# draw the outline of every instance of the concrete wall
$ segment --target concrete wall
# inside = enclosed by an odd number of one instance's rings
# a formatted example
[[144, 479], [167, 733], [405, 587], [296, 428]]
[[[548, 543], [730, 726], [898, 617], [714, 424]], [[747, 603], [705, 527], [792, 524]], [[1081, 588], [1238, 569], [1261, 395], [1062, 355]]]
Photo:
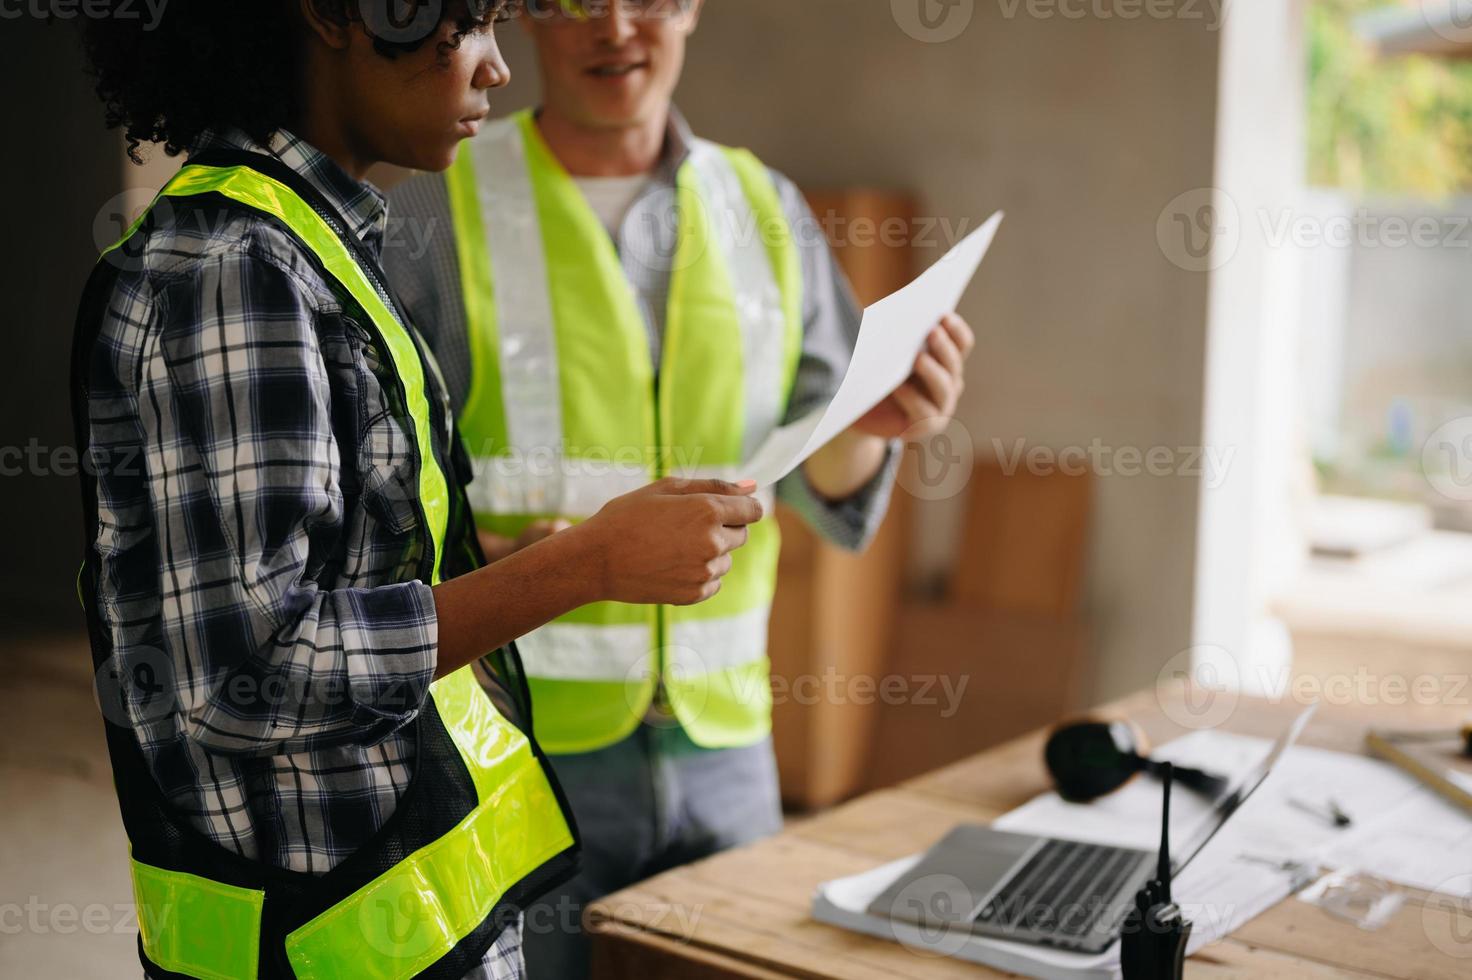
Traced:
[[0, 156], [0, 187], [4, 187], [6, 234], [0, 236], [0, 281], [3, 285], [4, 380], [0, 388], [0, 516], [4, 543], [0, 565], [0, 622], [8, 628], [0, 646], [11, 641], [15, 628], [81, 628], [74, 586], [80, 554], [80, 515], [73, 459], [67, 450], [72, 440], [68, 393], [69, 350], [77, 301], [97, 252], [93, 225], [121, 184], [118, 140], [102, 128], [102, 110], [84, 77], [72, 24], [7, 19], [0, 33], [0, 90], [7, 93], [4, 116], [8, 150]]
[[[1017, 445], [1149, 450], [1200, 445], [1208, 278], [1172, 263], [1157, 239], [1158, 218], [1173, 196], [1212, 184], [1219, 34], [1207, 3], [1182, 4], [1178, 15], [1152, 19], [1128, 2], [1077, 18], [1037, 0], [958, 0], [948, 8], [928, 0], [930, 13], [950, 12], [933, 43], [916, 16], [918, 0], [855, 3], [851, 0], [709, 0], [679, 102], [702, 133], [752, 148], [807, 187], [869, 185], [915, 192], [923, 216], [976, 223], [999, 207], [1010, 214], [997, 247], [962, 309], [981, 334], [961, 417], [980, 452]], [[33, 158], [6, 184], [67, 193], [24, 195], [18, 207], [53, 219], [36, 241], [6, 243], [24, 264], [9, 290], [28, 369], [17, 387], [6, 390], [5, 444], [65, 439], [64, 359], [73, 301], [88, 264], [93, 216], [116, 182], [116, 143], [99, 131], [96, 110], [66, 51], [66, 31], [7, 27], [0, 66], [12, 88], [35, 93], [27, 112], [68, 154], [65, 174]], [[1098, 627], [1097, 695], [1115, 694], [1150, 681], [1162, 661], [1190, 644], [1199, 478], [1100, 473], [1087, 605]], [[68, 610], [76, 513], [69, 481], [30, 480], [1, 482], [9, 515], [27, 515], [7, 553], [5, 592], [17, 610]], [[921, 504], [912, 571], [924, 579], [950, 564], [962, 499]], [[507, 110], [536, 99], [535, 70], [518, 28], [509, 29], [505, 43], [517, 80], [499, 105]], [[943, 235], [920, 258], [939, 257]], [[34, 78], [55, 80], [44, 92]]]
[[[805, 186], [872, 185], [916, 192], [924, 215], [978, 222], [999, 207], [1008, 210], [1008, 223], [962, 310], [981, 334], [961, 415], [979, 450], [1000, 439], [1009, 453], [1017, 439], [1048, 447], [1190, 447], [1200, 445], [1208, 277], [1172, 264], [1157, 241], [1158, 217], [1176, 194], [1212, 184], [1219, 34], [1207, 19], [1098, 17], [1069, 18], [1044, 4], [963, 1], [950, 8], [967, 26], [945, 44], [916, 40], [900, 24], [916, 25], [914, 0], [803, 0], [709, 0], [678, 101], [701, 132], [722, 141], [749, 145]], [[1150, 682], [1165, 659], [1190, 646], [1198, 478], [1116, 475], [1099, 478], [1088, 605], [1098, 627], [1097, 695], [1114, 695]], [[961, 500], [920, 504], [914, 571], [923, 577], [950, 562]], [[519, 37], [506, 38], [515, 79], [508, 103], [534, 100], [534, 67]], [[1211, 5], [1193, 3], [1185, 13], [1200, 15]]]

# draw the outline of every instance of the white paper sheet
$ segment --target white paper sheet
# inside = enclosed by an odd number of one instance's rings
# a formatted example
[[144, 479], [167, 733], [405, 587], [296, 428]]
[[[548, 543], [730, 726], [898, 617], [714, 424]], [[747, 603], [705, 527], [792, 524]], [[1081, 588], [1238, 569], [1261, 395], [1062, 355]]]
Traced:
[[[1194, 925], [1191, 953], [1229, 934], [1303, 885], [1298, 872], [1274, 866], [1273, 860], [1319, 861], [1330, 866], [1365, 867], [1399, 882], [1420, 875], [1445, 883], [1463, 860], [1472, 865], [1472, 821], [1428, 807], [1438, 801], [1392, 765], [1365, 757], [1295, 746], [1287, 750], [1265, 782], [1175, 882], [1175, 895]], [[1093, 956], [969, 936], [959, 943], [949, 934], [932, 935], [916, 926], [867, 914], [869, 903], [922, 856], [916, 855], [866, 873], [821, 884], [811, 906], [816, 920], [901, 943], [932, 955], [946, 955], [1048, 980], [1096, 980], [1118, 976], [1118, 949]], [[997, 829], [1152, 849], [1158, 844], [1160, 792], [1158, 781], [1142, 778], [1090, 805], [1069, 804], [1049, 792], [996, 820]], [[1268, 741], [1220, 732], [1200, 731], [1163, 746], [1156, 757], [1230, 776], [1248, 770], [1271, 749]], [[1177, 791], [1172, 797], [1173, 839], [1184, 839], [1208, 813], [1208, 805], [1188, 791]], [[1290, 797], [1319, 803], [1331, 795], [1355, 820], [1354, 828], [1342, 830], [1289, 804]], [[1415, 821], [1426, 833], [1405, 834], [1407, 820]], [[1460, 848], [1450, 864], [1446, 847]]]
[[1472, 819], [1466, 812], [1415, 782], [1414, 789], [1376, 819], [1358, 823], [1322, 853], [1322, 861], [1332, 867], [1365, 871], [1397, 883], [1447, 895], [1472, 897]]
[[[948, 930], [929, 930], [905, 922], [871, 915], [867, 910], [872, 901], [921, 858], [919, 854], [855, 876], [824, 883], [818, 889], [811, 906], [815, 920], [902, 944], [924, 956], [949, 956], [1044, 980], [1111, 980], [1119, 975], [1119, 952], [1116, 945], [1098, 954], [1074, 953], [1038, 946], [957, 934]], [[1192, 954], [1224, 937], [1291, 894], [1295, 883], [1292, 877], [1275, 868], [1219, 855], [1194, 865], [1176, 884], [1175, 895], [1194, 927], [1188, 950]]]
[[926, 339], [943, 315], [954, 311], [991, 244], [1004, 216], [1000, 211], [907, 286], [865, 309], [852, 361], [840, 387], [829, 404], [772, 433], [741, 469], [741, 478], [756, 480], [761, 488], [770, 487], [886, 398], [908, 378]]
[[[1371, 758], [1294, 745], [1286, 751], [1266, 780], [1203, 851], [1204, 856], [1213, 853], [1290, 860], [1317, 859], [1322, 851], [1347, 839], [1356, 828], [1372, 825], [1418, 793], [1417, 784], [1394, 767]], [[1044, 794], [998, 819], [994, 825], [1000, 829], [1151, 849], [1159, 844], [1160, 782], [1151, 778], [1138, 778], [1119, 791], [1087, 805], [1069, 804], [1053, 793]], [[1268, 752], [1271, 742], [1219, 731], [1199, 731], [1175, 740], [1154, 753], [1154, 757], [1228, 776], [1248, 770]], [[1209, 815], [1211, 806], [1198, 795], [1178, 787], [1172, 798], [1172, 847], [1177, 851]], [[1303, 811], [1289, 801], [1294, 798], [1318, 807], [1331, 797], [1355, 820], [1352, 828], [1336, 829], [1325, 819]]]
[[[1247, 854], [1260, 858], [1312, 861], [1329, 868], [1363, 870], [1406, 886], [1472, 897], [1472, 818], [1391, 764], [1369, 757], [1296, 746], [1288, 750], [1260, 789], [1226, 825], [1203, 853]], [[999, 828], [1153, 849], [1157, 841], [1159, 790], [1155, 781], [1139, 779], [1117, 793], [1088, 805], [1068, 804], [1052, 793], [1041, 796], [995, 821]], [[1156, 757], [1221, 773], [1242, 772], [1267, 750], [1268, 742], [1227, 733], [1203, 731], [1180, 738], [1157, 751]], [[1176, 847], [1208, 812], [1206, 804], [1188, 791], [1173, 795], [1172, 842]], [[1349, 828], [1334, 828], [1326, 820], [1291, 805], [1294, 799], [1319, 807], [1331, 798], [1354, 820]]]

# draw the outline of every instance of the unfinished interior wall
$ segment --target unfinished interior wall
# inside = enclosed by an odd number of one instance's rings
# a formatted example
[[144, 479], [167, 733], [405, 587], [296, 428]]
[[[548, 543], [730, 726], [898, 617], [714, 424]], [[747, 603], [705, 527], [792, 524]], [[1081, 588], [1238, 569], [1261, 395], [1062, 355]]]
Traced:
[[[1014, 454], [1020, 446], [1090, 450], [1100, 460], [1087, 605], [1097, 627], [1096, 695], [1110, 695], [1146, 684], [1166, 657], [1190, 645], [1198, 486], [1187, 457], [1200, 443], [1207, 277], [1180, 267], [1156, 239], [1160, 215], [1175, 194], [1211, 185], [1219, 33], [1212, 3], [1149, 5], [1074, 5], [1025, 0], [898, 0], [858, 3], [848, 0], [709, 0], [679, 100], [701, 133], [752, 148], [807, 187], [867, 185], [914, 191], [923, 201], [919, 260], [934, 259], [954, 236], [941, 221], [977, 221], [1005, 206], [1009, 223], [963, 310], [981, 334], [961, 417], [979, 451]], [[92, 221], [119, 181], [115, 141], [98, 131], [96, 106], [76, 71], [69, 32], [19, 22], [4, 31], [0, 69], [13, 90], [32, 93], [23, 110], [38, 132], [44, 118], [68, 167], [52, 167], [40, 153], [6, 161], [9, 188], [28, 188], [13, 204], [12, 227], [43, 217], [35, 240], [8, 239], [11, 318], [27, 369], [6, 392], [4, 445], [22, 445], [32, 435], [57, 445], [67, 438], [63, 375], [72, 308], [93, 248]], [[68, 480], [3, 480], [7, 513], [19, 516], [3, 584], [16, 610], [68, 615], [76, 510]], [[911, 570], [921, 580], [949, 567], [964, 502], [958, 498], [921, 506]], [[497, 104], [506, 110], [536, 100], [535, 72], [524, 40], [513, 26], [505, 39], [516, 82]], [[1129, 461], [1160, 447], [1182, 473], [1151, 477]]]
[[[709, 0], [678, 101], [700, 130], [723, 141], [748, 144], [805, 186], [876, 185], [916, 192], [928, 217], [980, 221], [998, 207], [1008, 210], [1008, 223], [962, 310], [981, 334], [961, 415], [978, 449], [1032, 447], [1115, 450], [1098, 475], [1087, 605], [1097, 627], [1094, 695], [1111, 696], [1150, 683], [1163, 661], [1190, 645], [1198, 489], [1187, 456], [1200, 446], [1208, 277], [1173, 260], [1156, 236], [1163, 211], [1177, 194], [1212, 185], [1219, 32], [1212, 3], [1149, 5], [1171, 16], [1147, 17], [1139, 4], [1057, 4], [1004, 1], [854, 0]], [[913, 571], [922, 578], [949, 566], [963, 500], [920, 505]], [[1146, 452], [1165, 447], [1182, 475], [1133, 475], [1127, 451]], [[521, 47], [513, 46], [513, 68], [533, 74]], [[918, 18], [922, 1], [933, 28]], [[940, 253], [921, 249], [921, 262]]]
[[[1009, 218], [962, 311], [980, 333], [960, 416], [978, 452], [1081, 449], [1100, 461], [1086, 604], [1096, 628], [1092, 696], [1111, 697], [1152, 682], [1164, 661], [1191, 647], [1198, 497], [1205, 478], [1220, 478], [1200, 454], [1209, 276], [1160, 234], [1178, 196], [1213, 184], [1221, 4], [1202, 0], [1059, 2], [1052, 0], [707, 0], [677, 100], [698, 131], [713, 139], [751, 147], [806, 188], [873, 186], [916, 193], [921, 202], [919, 262], [936, 259], [951, 240], [943, 222], [978, 224], [999, 207]], [[953, 563], [965, 498], [919, 502], [910, 578], [923, 583]], [[514, 81], [495, 106], [508, 111], [537, 101], [535, 61], [520, 28], [502, 34]], [[1168, 453], [1167, 475], [1150, 475], [1141, 459], [1152, 450]]]
[[109, 202], [120, 187], [120, 156], [116, 137], [102, 129], [102, 110], [82, 72], [74, 22], [49, 24], [26, 17], [6, 20], [0, 32], [0, 91], [6, 92], [7, 150], [0, 154], [0, 185], [5, 191], [5, 233], [0, 236], [0, 282], [3, 286], [4, 381], [0, 385], [0, 549], [0, 622], [8, 628], [0, 648], [22, 629], [81, 629], [74, 587], [81, 545], [75, 457], [68, 399], [69, 352], [78, 297], [97, 255], [97, 229], [108, 229]]

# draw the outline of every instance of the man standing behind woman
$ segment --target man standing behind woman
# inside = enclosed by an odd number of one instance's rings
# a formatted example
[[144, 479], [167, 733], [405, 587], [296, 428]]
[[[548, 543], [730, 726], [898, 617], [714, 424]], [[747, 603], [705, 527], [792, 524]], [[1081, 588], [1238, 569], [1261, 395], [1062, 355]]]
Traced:
[[[847, 369], [861, 315], [797, 188], [748, 152], [717, 145], [694, 134], [671, 103], [702, 8], [701, 0], [535, 0], [521, 19], [536, 51], [542, 86], [541, 108], [487, 123], [448, 172], [409, 179], [391, 193], [395, 212], [428, 252], [389, 249], [385, 264], [439, 358], [477, 472], [469, 493], [487, 553], [512, 562], [523, 545], [572, 533], [612, 496], [665, 474], [734, 476], [773, 429], [830, 400]], [[770, 730], [771, 695], [765, 642], [781, 541], [768, 507], [712, 600], [693, 606], [601, 602], [571, 612], [520, 641], [536, 708], [535, 725], [584, 833], [584, 872], [526, 918], [528, 961], [534, 979], [575, 980], [589, 969], [578, 917], [585, 902], [668, 868], [773, 833], [782, 821]], [[884, 515], [902, 436], [922, 439], [946, 424], [956, 405], [973, 336], [959, 316], [936, 323], [905, 384], [776, 487], [778, 495], [829, 541], [862, 549]], [[739, 83], [761, 90], [759, 73]]]

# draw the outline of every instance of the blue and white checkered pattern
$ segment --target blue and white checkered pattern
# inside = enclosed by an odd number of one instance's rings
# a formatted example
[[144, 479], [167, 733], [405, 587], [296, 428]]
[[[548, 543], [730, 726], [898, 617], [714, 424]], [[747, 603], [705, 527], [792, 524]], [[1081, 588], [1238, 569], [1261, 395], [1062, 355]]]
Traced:
[[[414, 448], [398, 406], [386, 399], [387, 369], [364, 328], [367, 318], [336, 284], [323, 278], [298, 242], [276, 224], [237, 208], [222, 211], [202, 203], [164, 206], [155, 225], [127, 248], [90, 364], [89, 416], [99, 495], [99, 605], [121, 676], [135, 679], [124, 710], [155, 779], [178, 810], [207, 837], [250, 859], [301, 872], [324, 874], [366, 842], [391, 816], [412, 775], [414, 746], [409, 725], [421, 709], [436, 663], [437, 623], [431, 589], [414, 578], [419, 559]], [[381, 249], [387, 209], [377, 190], [353, 180], [317, 150], [283, 132], [265, 149], [236, 132], [209, 137], [199, 149], [226, 146], [273, 153], [326, 194], [369, 248]], [[471, 977], [516, 978], [522, 975], [519, 928], [509, 928]]]

